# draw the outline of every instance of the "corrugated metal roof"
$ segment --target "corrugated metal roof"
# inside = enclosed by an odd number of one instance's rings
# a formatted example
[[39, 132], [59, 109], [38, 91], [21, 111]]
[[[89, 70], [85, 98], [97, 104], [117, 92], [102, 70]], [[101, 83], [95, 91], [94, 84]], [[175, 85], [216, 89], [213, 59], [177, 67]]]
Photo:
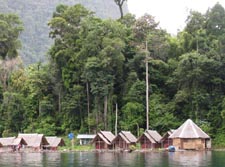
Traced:
[[77, 137], [77, 139], [94, 139], [96, 135], [92, 134], [78, 134]]
[[190, 119], [189, 119], [183, 123], [176, 131], [169, 136], [169, 138], [191, 138], [189, 139], [198, 138], [211, 138], [201, 129]]

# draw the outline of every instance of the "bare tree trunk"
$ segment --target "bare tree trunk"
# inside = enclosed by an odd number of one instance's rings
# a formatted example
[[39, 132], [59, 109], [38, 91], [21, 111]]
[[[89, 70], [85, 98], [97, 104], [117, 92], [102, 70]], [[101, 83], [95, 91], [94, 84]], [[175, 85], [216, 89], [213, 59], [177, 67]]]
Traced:
[[61, 86], [60, 86], [58, 94], [58, 112], [61, 112]]
[[138, 122], [136, 125], [137, 125], [137, 136], [141, 135], [139, 133], [140, 130]]
[[106, 95], [104, 98], [104, 127], [106, 131], [107, 129], [107, 107], [108, 99]]
[[116, 114], [115, 127], [115, 134], [117, 137], [117, 131], [118, 117], [118, 104], [116, 102]]
[[[87, 109], [88, 115], [88, 119], [89, 121], [90, 111], [90, 105], [89, 92], [89, 86], [88, 82], [86, 82], [86, 86], [87, 98]], [[90, 135], [90, 126], [88, 121], [88, 129]]]
[[19, 67], [20, 63], [21, 63], [20, 59], [16, 58], [12, 59], [8, 59], [0, 60], [0, 82], [2, 83], [3, 89], [4, 91], [8, 90], [9, 86], [10, 86], [8, 81], [9, 81], [10, 76], [13, 71], [14, 70]]
[[121, 18], [123, 18], [123, 12], [122, 5], [119, 5], [120, 15], [121, 13]]
[[97, 110], [95, 111], [96, 113], [96, 126], [97, 124], [96, 129], [98, 129], [99, 119], [100, 115], [99, 117], [99, 112], [101, 108], [100, 105], [98, 97], [96, 100]]
[[38, 103], [38, 109], [39, 107], [38, 112], [38, 116], [42, 115], [41, 114], [41, 108], [40, 99]]
[[3, 87], [3, 90], [6, 91], [7, 89], [7, 84], [8, 74], [6, 64], [6, 60], [4, 60], [1, 62], [0, 75], [0, 79], [2, 83]]
[[124, 2], [127, 0], [114, 0], [115, 2], [118, 6], [120, 11], [121, 17], [122, 19], [123, 17], [123, 7], [122, 9]]
[[148, 76], [149, 78], [148, 73], [148, 52], [147, 43], [147, 39], [146, 41], [146, 64], [145, 62], [146, 68], [146, 129], [149, 130], [149, 86], [148, 83], [149, 85], [148, 80]]

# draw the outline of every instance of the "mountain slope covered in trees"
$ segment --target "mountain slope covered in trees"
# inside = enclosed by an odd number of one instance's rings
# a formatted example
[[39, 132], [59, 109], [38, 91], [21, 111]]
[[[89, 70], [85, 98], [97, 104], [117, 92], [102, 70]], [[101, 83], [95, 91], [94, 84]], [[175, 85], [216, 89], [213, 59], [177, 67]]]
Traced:
[[[115, 4], [114, 0], [37, 0], [26, 0], [28, 1], [20, 0], [0, 0], [0, 13], [15, 13], [19, 15], [24, 24], [24, 30], [21, 35], [20, 38], [22, 42], [22, 48], [20, 54], [25, 64], [30, 64], [36, 62], [44, 62], [46, 59], [46, 53], [50, 47], [53, 41], [49, 37], [49, 33], [48, 22], [51, 18], [54, 11], [57, 5], [61, 4], [72, 5], [79, 3], [83, 5], [88, 9], [95, 12], [98, 17], [103, 18], [119, 18], [120, 14], [118, 6]], [[127, 8], [125, 5], [124, 11], [127, 12]]]

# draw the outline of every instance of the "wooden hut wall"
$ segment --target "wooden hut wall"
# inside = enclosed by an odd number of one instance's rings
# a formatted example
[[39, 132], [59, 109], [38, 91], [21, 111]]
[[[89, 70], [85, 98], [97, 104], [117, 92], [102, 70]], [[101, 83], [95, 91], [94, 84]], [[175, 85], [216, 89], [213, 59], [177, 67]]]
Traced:
[[172, 139], [168, 138], [166, 138], [166, 139], [162, 141], [162, 147], [164, 148], [168, 148], [168, 146], [172, 145], [173, 141], [172, 143]]
[[161, 144], [159, 143], [152, 143], [144, 134], [140, 139], [141, 148], [144, 149], [150, 149], [161, 148]]
[[204, 139], [182, 139], [177, 138], [173, 139], [173, 145], [179, 149], [190, 149], [201, 150], [206, 148], [206, 140]]
[[178, 149], [182, 149], [181, 143], [181, 139], [179, 138], [175, 138], [171, 141], [173, 141], [173, 146], [174, 146]]
[[104, 144], [105, 142], [99, 137], [98, 136], [95, 142], [95, 148], [98, 149], [104, 149]]
[[97, 135], [95, 142], [94, 141], [95, 145], [95, 149], [112, 149], [112, 146], [107, 144], [108, 143], [104, 143], [106, 142], [104, 141], [98, 136]]
[[205, 149], [205, 139], [183, 139], [181, 140], [183, 144], [183, 149], [195, 149], [200, 150]]
[[121, 136], [118, 135], [115, 140], [114, 146], [117, 150], [117, 148], [124, 149], [128, 149], [129, 148], [129, 144], [128, 144], [123, 140]]
[[207, 139], [205, 140], [206, 144], [206, 148], [208, 149], [211, 149], [211, 139]]

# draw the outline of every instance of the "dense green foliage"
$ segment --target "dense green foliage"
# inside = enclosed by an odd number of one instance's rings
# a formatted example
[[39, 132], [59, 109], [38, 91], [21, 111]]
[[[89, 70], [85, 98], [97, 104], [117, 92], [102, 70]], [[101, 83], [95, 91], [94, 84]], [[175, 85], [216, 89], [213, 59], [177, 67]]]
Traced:
[[189, 15], [185, 29], [174, 38], [158, 27], [158, 24], [150, 14], [137, 19], [129, 13], [119, 20], [103, 19], [98, 18], [91, 12], [80, 5], [71, 6], [61, 5], [57, 7], [49, 24], [51, 30], [50, 37], [55, 41], [49, 52], [49, 64], [35, 64], [25, 68], [18, 65], [17, 68], [8, 72], [7, 85], [0, 84], [0, 135], [7, 136], [20, 132], [37, 132], [49, 135], [65, 135], [71, 131], [82, 133], [93, 133], [99, 130], [110, 130], [114, 132], [116, 117], [115, 112], [118, 108], [118, 130], [129, 130], [137, 135], [146, 128], [145, 69], [145, 40], [148, 40], [149, 60], [149, 79], [150, 93], [149, 106], [150, 128], [155, 129], [162, 133], [170, 129], [175, 129], [188, 118], [192, 119], [210, 135], [217, 144], [225, 140], [224, 134], [225, 124], [225, 21], [225, 11], [221, 4], [217, 4], [204, 15], [194, 10]]
[[[53, 42], [49, 37], [49, 32], [48, 21], [50, 20], [55, 9], [58, 4], [74, 5], [80, 3], [90, 10], [94, 11], [98, 17], [103, 18], [120, 18], [119, 10], [118, 6], [115, 4], [114, 0], [37, 0], [0, 0], [0, 13], [15, 13], [19, 15], [24, 24], [24, 30], [20, 36], [20, 38], [23, 44], [20, 50], [20, 54], [22, 58], [24, 63], [27, 65], [38, 62], [46, 62], [46, 54]], [[124, 13], [128, 12], [125, 2], [123, 6], [124, 8]]]

